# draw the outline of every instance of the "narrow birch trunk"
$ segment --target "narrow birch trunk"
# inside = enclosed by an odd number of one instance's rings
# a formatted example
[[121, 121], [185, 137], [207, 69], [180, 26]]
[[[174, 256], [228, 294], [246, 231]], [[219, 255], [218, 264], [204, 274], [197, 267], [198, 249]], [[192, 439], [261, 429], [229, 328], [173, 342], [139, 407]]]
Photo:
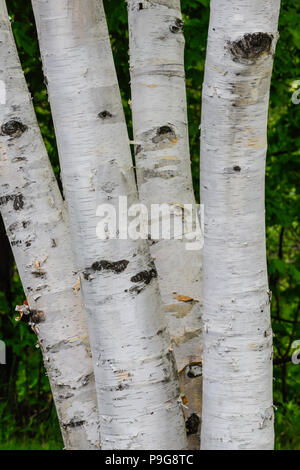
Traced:
[[4, 0], [0, 0], [0, 55], [1, 59], [0, 82], [6, 92], [0, 104], [0, 209], [29, 305], [23, 305], [21, 313], [29, 315], [29, 321], [38, 338], [54, 398], [66, 449], [99, 449], [98, 424], [98, 416], [94, 377], [85, 317], [80, 294], [74, 287], [76, 283], [75, 266], [73, 265], [68, 228], [64, 206], [42, 139], [15, 45]]
[[[133, 124], [138, 187], [140, 200], [147, 205], [150, 211], [151, 204], [167, 204], [176, 210], [184, 204], [191, 204], [196, 214], [190, 162], [184, 63], [184, 44], [183, 25], [179, 0], [149, 1], [128, 0], [129, 35], [130, 41], [130, 62]], [[202, 377], [202, 355], [200, 310], [201, 250], [191, 251], [186, 250], [186, 240], [170, 238], [171, 240], [152, 241], [151, 250], [158, 272], [161, 292], [169, 330], [174, 344], [174, 351], [181, 378], [182, 392], [187, 401], [185, 411], [189, 436], [189, 448], [199, 448], [199, 425], [201, 413]], [[187, 297], [198, 300], [188, 302], [178, 299]]]
[[266, 263], [264, 185], [267, 142], [266, 136], [270, 82], [275, 48], [278, 35], [277, 29], [280, 0], [212, 0], [203, 95], [201, 146], [201, 200], [205, 208], [205, 234], [203, 254], [203, 321], [204, 325], [203, 420], [201, 440], [203, 449], [273, 449], [272, 362], [272, 332], [270, 318], [270, 295], [268, 284]]
[[71, 2], [64, 0], [33, 0], [33, 4], [40, 44], [59, 150], [64, 184], [69, 209], [74, 245], [80, 271], [84, 301], [87, 310], [100, 412], [101, 441], [103, 449], [182, 449], [187, 447], [182, 410], [180, 405], [177, 373], [164, 320], [156, 273], [145, 241], [109, 239], [102, 241], [96, 237], [97, 218], [96, 213], [98, 205], [107, 203], [118, 208], [119, 196], [128, 196], [128, 205], [138, 202], [127, 133], [102, 2], [97, 0], [75, 0]]

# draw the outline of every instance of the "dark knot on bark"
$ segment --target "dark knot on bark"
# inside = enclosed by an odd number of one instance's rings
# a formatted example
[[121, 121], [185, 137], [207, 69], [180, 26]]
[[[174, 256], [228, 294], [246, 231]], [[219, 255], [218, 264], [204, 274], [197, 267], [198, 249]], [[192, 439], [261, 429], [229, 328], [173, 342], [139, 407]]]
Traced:
[[166, 125], [159, 127], [156, 132], [156, 134], [152, 139], [153, 143], [158, 143], [164, 141], [165, 139], [168, 140], [172, 141], [176, 136], [174, 131], [170, 126]]
[[250, 60], [252, 59], [256, 59], [264, 53], [270, 52], [271, 47], [274, 37], [272, 34], [260, 32], [254, 33], [247, 33], [241, 38], [232, 42], [228, 41], [228, 46], [231, 53], [235, 60], [238, 61], [242, 59]]
[[198, 431], [200, 423], [200, 419], [196, 413], [193, 413], [187, 420], [185, 424], [186, 424], [186, 429], [187, 435], [189, 435], [196, 434]]
[[2, 125], [1, 128], [1, 135], [5, 135], [14, 138], [20, 137], [27, 129], [27, 126], [25, 125], [21, 122], [17, 120], [10, 120]]
[[171, 32], [176, 34], [179, 33], [183, 33], [184, 29], [184, 23], [180, 18], [176, 18], [175, 20], [175, 24], [174, 24], [170, 26], [170, 30]]
[[98, 117], [102, 119], [106, 119], [112, 117], [112, 115], [109, 111], [105, 110], [101, 112], [98, 115]]
[[234, 166], [233, 169], [235, 172], [240, 172], [241, 171], [241, 167], [239, 166]]

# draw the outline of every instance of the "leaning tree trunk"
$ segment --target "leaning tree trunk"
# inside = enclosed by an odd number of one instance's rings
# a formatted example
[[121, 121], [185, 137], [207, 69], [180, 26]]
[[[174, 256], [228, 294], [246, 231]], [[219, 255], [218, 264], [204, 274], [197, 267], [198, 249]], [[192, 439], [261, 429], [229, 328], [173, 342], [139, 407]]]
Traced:
[[204, 324], [203, 419], [201, 439], [203, 449], [273, 449], [272, 359], [272, 332], [270, 320], [270, 294], [268, 287], [266, 262], [264, 189], [267, 121], [270, 82], [277, 35], [277, 28], [280, 0], [212, 0], [203, 95], [201, 146], [201, 201], [204, 205], [205, 233], [203, 255], [203, 320]]
[[[153, 1], [128, 0], [130, 52], [130, 62], [133, 124], [138, 187], [140, 200], [148, 206], [150, 212], [151, 204], [169, 204], [170, 210], [181, 211], [184, 204], [190, 204], [196, 214], [195, 202], [190, 164], [184, 62], [184, 46], [183, 25], [179, 0]], [[187, 240], [174, 238], [173, 233], [170, 240], [151, 241], [151, 250], [158, 272], [161, 292], [169, 330], [174, 344], [174, 351], [180, 374], [182, 389], [187, 401], [185, 410], [190, 448], [199, 448], [199, 425], [201, 413], [202, 365], [202, 356], [200, 308], [201, 254], [199, 247], [196, 252], [186, 248]]]
[[168, 334], [165, 326], [154, 266], [145, 242], [137, 240], [98, 239], [96, 235], [97, 221], [96, 212], [99, 204], [108, 204], [118, 208], [119, 196], [128, 196], [128, 205], [138, 202], [127, 133], [102, 2], [97, 0], [75, 0], [71, 2], [64, 0], [33, 0], [43, 62], [59, 149], [65, 191], [68, 203], [77, 263], [82, 275], [81, 280], [84, 300], [88, 316], [100, 414], [101, 441], [103, 449], [183, 449], [186, 445], [184, 422], [180, 403], [176, 368]]
[[0, 81], [5, 91], [5, 97], [0, 104], [0, 206], [1, 212], [27, 298], [27, 302], [19, 309], [19, 315], [27, 314], [31, 325], [38, 337], [55, 402], [66, 449], [95, 449], [99, 447], [98, 426], [98, 416], [94, 377], [85, 317], [80, 292], [77, 293], [75, 269], [72, 260], [68, 228], [64, 206], [42, 139], [15, 45], [4, 0], [0, 0], [0, 54], [1, 60]]

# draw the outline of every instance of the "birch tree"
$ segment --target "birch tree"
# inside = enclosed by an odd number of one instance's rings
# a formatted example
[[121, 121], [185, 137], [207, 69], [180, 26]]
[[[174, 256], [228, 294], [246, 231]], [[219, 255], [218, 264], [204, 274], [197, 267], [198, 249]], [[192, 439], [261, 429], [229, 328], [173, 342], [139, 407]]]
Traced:
[[28, 315], [31, 327], [37, 335], [38, 343], [41, 348], [59, 419], [66, 449], [99, 449], [98, 416], [94, 377], [85, 317], [80, 293], [76, 287], [77, 278], [71, 250], [68, 226], [64, 205], [44, 146], [27, 87], [18, 57], [4, 0], [0, 0], [0, 54], [1, 60], [0, 81], [2, 89], [0, 108], [0, 209], [27, 299], [23, 306], [18, 306], [19, 316]]
[[275, 47], [277, 39], [277, 28], [280, 0], [233, 0], [229, 2], [221, 0], [212, 0], [204, 84], [202, 97], [201, 156], [201, 200], [205, 208], [205, 236], [203, 254], [203, 320], [204, 324], [203, 419], [201, 442], [203, 449], [273, 449], [272, 360], [272, 332], [270, 320], [270, 295], [267, 278], [265, 240], [264, 197], [264, 178], [267, 141], [266, 135], [270, 81]]
[[[172, 210], [181, 212], [184, 205], [190, 204], [195, 215], [196, 211], [190, 163], [184, 64], [184, 45], [183, 24], [179, 0], [153, 1], [128, 0], [129, 35], [130, 43], [130, 64], [132, 99], [132, 110], [138, 187], [140, 200], [150, 209], [153, 204], [168, 204]], [[174, 238], [173, 233], [170, 240], [151, 240], [151, 252], [156, 264], [168, 327], [174, 344], [174, 350], [182, 384], [182, 391], [187, 401], [186, 414], [190, 448], [199, 448], [199, 417], [201, 413], [201, 386], [202, 356], [200, 307], [201, 251], [189, 251], [186, 247], [186, 240]]]
[[71, 2], [64, 0], [33, 0], [33, 4], [44, 68], [59, 150], [65, 192], [68, 203], [74, 250], [80, 272], [84, 302], [88, 316], [89, 330], [93, 356], [100, 415], [102, 449], [182, 449], [186, 447], [185, 429], [180, 402], [176, 366], [165, 322], [156, 278], [157, 274], [145, 241], [128, 239], [120, 240], [113, 239], [99, 240], [96, 235], [97, 221], [96, 213], [98, 205], [108, 203], [117, 207], [120, 195], [128, 197], [128, 206], [138, 201], [127, 133], [102, 2], [97, 0], [75, 0]]

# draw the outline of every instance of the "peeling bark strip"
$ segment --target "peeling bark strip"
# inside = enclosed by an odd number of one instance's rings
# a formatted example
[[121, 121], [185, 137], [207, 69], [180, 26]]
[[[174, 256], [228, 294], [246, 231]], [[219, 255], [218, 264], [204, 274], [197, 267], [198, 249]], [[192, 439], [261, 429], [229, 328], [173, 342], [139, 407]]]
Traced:
[[[55, 179], [41, 135], [16, 49], [4, 0], [0, 0], [0, 53], [1, 61], [0, 80], [6, 85], [6, 102], [0, 104], [0, 114], [4, 122], [0, 128], [0, 208], [22, 282], [29, 304], [17, 308], [23, 318], [28, 321], [38, 336], [58, 415], [65, 446], [68, 449], [99, 449], [98, 417], [92, 364], [83, 308], [80, 293], [74, 293], [72, 289], [76, 282], [71, 244], [64, 209], [64, 204]], [[84, 385], [83, 381], [87, 373], [91, 374], [90, 384]], [[63, 423], [81, 422], [75, 429]], [[18, 118], [13, 117], [16, 107], [22, 110]], [[54, 239], [59, 240], [55, 250], [50, 247]], [[43, 278], [47, 278], [47, 285], [41, 282]]]
[[[171, 449], [184, 449], [186, 445], [185, 425], [179, 399], [178, 376], [170, 348], [170, 339], [166, 331], [161, 300], [157, 282], [149, 268], [151, 260], [147, 244], [144, 240], [98, 240], [96, 233], [98, 220], [94, 209], [100, 204], [107, 203], [107, 194], [111, 197], [110, 202], [118, 204], [118, 196], [128, 196], [131, 203], [138, 203], [135, 179], [127, 131], [102, 3], [100, 0], [32, 0], [38, 31], [44, 69], [47, 73], [49, 94], [59, 151], [66, 197], [69, 209], [73, 244], [77, 259], [77, 269], [84, 274], [81, 285], [88, 318], [100, 414], [101, 443], [103, 449]], [[131, 278], [137, 279], [137, 287], [142, 288], [138, 296], [128, 288]]]
[[[139, 144], [135, 146], [135, 158], [140, 201], [146, 204], [150, 214], [151, 204], [175, 203], [179, 205], [191, 204], [195, 207], [190, 161], [184, 66], [184, 27], [181, 15], [179, 0], [153, 0], [142, 3], [135, 0], [128, 0], [128, 6], [132, 108], [134, 139]], [[184, 242], [180, 240], [159, 241], [155, 244], [150, 240], [151, 253], [155, 261], [168, 326], [171, 336], [174, 340], [174, 350], [178, 367], [180, 371], [181, 393], [188, 398], [184, 410], [186, 420], [193, 413], [201, 414], [201, 377], [192, 380], [185, 372], [191, 361], [200, 362], [202, 357], [200, 303], [196, 303], [182, 314], [182, 302], [173, 299], [175, 293], [198, 299], [201, 299], [201, 253], [197, 251], [186, 251]], [[189, 449], [199, 449], [199, 428], [197, 434], [189, 435]], [[145, 285], [139, 283], [128, 290], [138, 294]]]
[[203, 254], [203, 328], [204, 342], [203, 365], [203, 407], [201, 441], [201, 448], [211, 450], [243, 449], [262, 450], [272, 449], [274, 444], [272, 396], [272, 335], [264, 335], [264, 331], [271, 331], [265, 240], [264, 190], [267, 122], [270, 83], [276, 39], [280, 0], [211, 0], [211, 11], [202, 101], [200, 177], [201, 201], [204, 205], [205, 228]]
[[245, 34], [242, 38], [228, 43], [229, 50], [236, 60], [245, 59], [256, 59], [264, 53], [270, 52], [272, 43], [274, 36], [271, 34], [259, 32], [257, 33]]

